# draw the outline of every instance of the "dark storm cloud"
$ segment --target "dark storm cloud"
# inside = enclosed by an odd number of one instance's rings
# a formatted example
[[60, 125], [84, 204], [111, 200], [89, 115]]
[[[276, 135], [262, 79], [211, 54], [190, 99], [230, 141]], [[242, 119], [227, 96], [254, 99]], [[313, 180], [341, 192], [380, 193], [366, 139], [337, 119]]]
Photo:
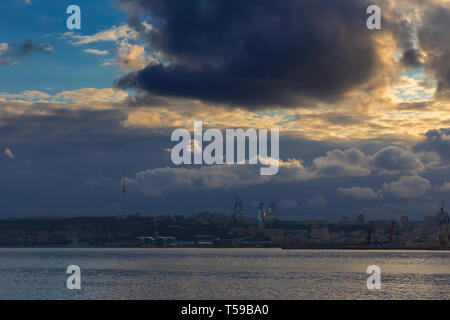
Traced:
[[130, 13], [130, 24], [140, 29], [140, 16], [146, 14], [150, 16], [154, 29], [146, 36], [152, 50], [161, 52], [170, 64], [149, 65], [142, 70], [127, 75], [117, 81], [117, 85], [122, 88], [136, 88], [160, 95], [195, 98], [212, 102], [251, 107], [260, 106], [291, 106], [303, 98], [335, 99], [348, 90], [364, 83], [375, 69], [376, 59], [372, 35], [365, 25], [367, 3], [357, 0], [280, 1], [276, 0], [224, 0], [198, 1], [174, 0], [160, 1], [118, 0], [119, 4]]
[[[2, 153], [9, 147], [14, 153], [14, 160], [4, 156], [0, 156], [0, 175], [2, 182], [0, 186], [0, 204], [3, 208], [0, 217], [6, 217], [56, 215], [60, 216], [117, 215], [120, 211], [120, 178], [124, 171], [129, 174], [143, 170], [151, 166], [165, 166], [171, 155], [161, 151], [171, 145], [167, 134], [155, 133], [149, 131], [124, 128], [119, 123], [126, 119], [126, 115], [120, 111], [65, 110], [61, 109], [47, 115], [22, 115], [9, 118], [2, 118], [5, 122], [0, 121], [0, 149]], [[153, 207], [141, 204], [146, 199], [136, 199], [130, 194], [129, 209], [145, 210]], [[164, 212], [166, 207], [157, 208]]]
[[[120, 125], [126, 118], [126, 113], [120, 110], [105, 110], [101, 111], [53, 109], [51, 114], [35, 115], [18, 115], [0, 122], [0, 151], [9, 148], [14, 152], [15, 159], [0, 156], [0, 175], [2, 179], [0, 203], [3, 209], [0, 216], [91, 216], [120, 214], [120, 176], [125, 168], [128, 178], [142, 171], [154, 169], [154, 173], [167, 173], [171, 165], [170, 154], [161, 150], [173, 146], [168, 133], [127, 128]], [[131, 184], [128, 193], [127, 204], [129, 213], [139, 212], [154, 215], [167, 213], [188, 214], [220, 207], [225, 209], [219, 212], [231, 213], [235, 196], [239, 195], [245, 203], [247, 217], [253, 217], [256, 213], [256, 203], [285, 199], [295, 199], [300, 209], [296, 208], [279, 210], [283, 219], [335, 218], [341, 215], [355, 215], [361, 211], [361, 202], [350, 201], [347, 197], [335, 191], [342, 187], [362, 186], [379, 191], [388, 181], [390, 192], [396, 193], [388, 200], [399, 205], [398, 210], [389, 217], [404, 215], [409, 212], [401, 208], [401, 201], [408, 198], [396, 197], [407, 195], [414, 181], [400, 180], [401, 176], [370, 174], [367, 152], [352, 149], [343, 151], [333, 150], [337, 145], [323, 141], [319, 143], [291, 137], [280, 138], [281, 156], [301, 159], [314, 157], [304, 165], [316, 177], [304, 181], [289, 168], [282, 168], [277, 176], [278, 183], [242, 184], [238, 178], [237, 184], [229, 188], [197, 188], [201, 180], [195, 179], [195, 189], [169, 188], [159, 196], [144, 195]], [[325, 207], [308, 206], [309, 201], [322, 195], [329, 205]], [[146, 183], [163, 181], [163, 189], [173, 177], [162, 174], [159, 180], [154, 177]], [[438, 176], [439, 185], [449, 181], [448, 170], [444, 170]], [[364, 199], [365, 206], [380, 205], [380, 199]], [[255, 175], [241, 179], [259, 179], [259, 172], [255, 169]], [[220, 181], [220, 176], [215, 175], [206, 182]], [[33, 104], [32, 110], [38, 107], [48, 111], [48, 107]], [[227, 174], [223, 176], [224, 180], [234, 177]], [[184, 172], [192, 175], [194, 171]], [[181, 179], [183, 175], [175, 177]]]
[[[127, 118], [123, 113], [116, 111], [100, 111], [82, 110], [76, 111], [64, 109], [58, 110], [52, 110], [52, 113], [45, 115], [37, 115], [3, 116], [4, 123], [0, 125], [1, 142], [14, 143], [31, 140], [43, 142], [47, 139], [63, 139], [67, 142], [72, 139], [81, 141], [83, 137], [91, 136], [85, 141], [90, 141], [96, 137], [104, 136], [110, 140], [118, 136], [124, 129], [118, 124]], [[44, 103], [34, 103], [29, 107], [39, 111], [47, 111], [50, 104]]]
[[408, 67], [417, 67], [421, 65], [420, 59], [421, 55], [419, 51], [411, 48], [411, 49], [406, 50], [403, 54], [401, 59], [404, 65]]
[[34, 52], [48, 53], [52, 51], [52, 46], [48, 44], [44, 43], [35, 43], [30, 39], [26, 39], [23, 44], [16, 45], [12, 45], [4, 43], [0, 43], [0, 65], [6, 65], [10, 63], [12, 58], [21, 57], [32, 54]]
[[426, 109], [431, 107], [432, 105], [430, 102], [426, 101], [423, 101], [419, 102], [403, 102], [398, 104], [397, 107], [398, 109], [407, 110], [426, 110]]
[[436, 152], [444, 161], [450, 161], [450, 128], [443, 128], [430, 130], [426, 133], [426, 139], [414, 146], [413, 150], [418, 152], [423, 151]]
[[48, 52], [52, 50], [52, 48], [50, 45], [43, 43], [35, 43], [30, 39], [26, 39], [24, 43], [16, 47], [13, 52], [15, 56], [21, 56], [25, 55], [30, 54], [34, 51], [39, 52]]
[[395, 38], [397, 44], [402, 51], [401, 62], [407, 67], [415, 67], [420, 66], [420, 59], [421, 55], [420, 51], [414, 48], [413, 41], [415, 30], [414, 22], [409, 19], [405, 18], [403, 12], [398, 12], [394, 11], [390, 13], [394, 16], [390, 19], [385, 19], [384, 24], [384, 28], [390, 30]]
[[390, 146], [384, 148], [379, 151], [373, 156], [372, 163], [373, 167], [380, 170], [384, 172], [419, 172], [424, 170], [424, 166], [419, 156], [407, 150], [394, 146]]
[[429, 58], [427, 62], [427, 66], [435, 75], [437, 79], [438, 89], [438, 93], [447, 92], [450, 88], [450, 8], [436, 7], [427, 11], [424, 17], [423, 23], [418, 33], [418, 37], [421, 48], [427, 51]]

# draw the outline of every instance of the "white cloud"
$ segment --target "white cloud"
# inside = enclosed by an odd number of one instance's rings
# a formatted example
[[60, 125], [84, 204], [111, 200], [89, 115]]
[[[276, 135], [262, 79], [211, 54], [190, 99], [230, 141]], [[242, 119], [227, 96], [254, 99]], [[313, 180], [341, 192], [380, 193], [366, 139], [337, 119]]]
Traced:
[[67, 32], [63, 35], [72, 39], [71, 43], [74, 45], [82, 45], [89, 44], [97, 42], [115, 42], [121, 39], [135, 39], [138, 37], [138, 33], [131, 27], [127, 25], [122, 25], [118, 26], [114, 26], [109, 29], [96, 33], [93, 35], [78, 35], [71, 32]]
[[110, 52], [106, 50], [90, 49], [86, 49], [82, 51], [84, 51], [84, 52], [96, 55], [106, 55]]
[[201, 168], [170, 167], [150, 169], [137, 173], [134, 178], [129, 179], [130, 183], [137, 185], [138, 189], [145, 194], [157, 196], [167, 191], [175, 189], [189, 189], [193, 190], [204, 189], [213, 189], [239, 187], [265, 183], [271, 181], [280, 182], [304, 181], [312, 178], [311, 176], [298, 160], [292, 159], [279, 162], [280, 169], [278, 174], [274, 176], [261, 176], [258, 165], [218, 165], [199, 167]]
[[157, 62], [156, 58], [146, 56], [145, 49], [143, 46], [130, 44], [126, 41], [122, 41], [118, 50], [118, 54], [117, 58], [119, 66], [125, 71], [129, 72], [138, 70], [143, 68], [150, 64], [156, 64]]
[[13, 100], [20, 101], [18, 100], [27, 101], [34, 101], [39, 100], [43, 101], [48, 99], [52, 97], [51, 96], [45, 92], [33, 90], [27, 90], [29, 91], [25, 91], [16, 94], [0, 93], [0, 98], [6, 99], [9, 100]]
[[9, 47], [8, 43], [0, 43], [0, 54], [4, 53], [8, 51]]
[[421, 160], [420, 156], [412, 152], [401, 148], [396, 146], [389, 146], [382, 149], [377, 152], [372, 156], [370, 156], [371, 164], [375, 169], [379, 170], [383, 173], [396, 173], [400, 172], [417, 173], [423, 171], [425, 167]]
[[[107, 88], [103, 89], [87, 88], [75, 90], [63, 91], [53, 94], [49, 94], [39, 91], [26, 91], [16, 94], [0, 93], [0, 119], [5, 116], [10, 117], [19, 117], [25, 114], [36, 116], [47, 116], [57, 113], [61, 110], [116, 110], [121, 109], [127, 104], [129, 97], [128, 93], [119, 89]], [[0, 126], [2, 125], [2, 121], [0, 121]]]
[[433, 78], [426, 78], [422, 73], [418, 73], [413, 76], [403, 75], [400, 76], [397, 83], [392, 86], [389, 90], [388, 95], [393, 101], [398, 103], [405, 102], [430, 101], [436, 92], [436, 84]]
[[167, 191], [174, 189], [208, 189], [227, 188], [239, 186], [243, 187], [254, 184], [260, 184], [268, 181], [268, 178], [260, 175], [254, 166], [232, 165], [225, 165], [221, 166], [214, 166], [188, 169], [183, 167], [175, 168], [166, 167], [147, 170], [137, 173], [133, 179], [129, 179], [130, 184], [134, 184], [138, 186], [139, 190], [145, 194], [156, 196], [160, 195]]
[[386, 194], [390, 194], [397, 197], [404, 198], [413, 198], [417, 197], [422, 196], [431, 188], [431, 184], [428, 180], [416, 175], [411, 176], [403, 176], [398, 180], [391, 183], [387, 183], [383, 185], [384, 191]]
[[346, 196], [353, 197], [357, 199], [378, 199], [382, 198], [382, 196], [379, 191], [377, 192], [372, 189], [368, 187], [358, 187], [354, 186], [356, 187], [346, 188], [340, 188], [339, 187], [338, 192]]
[[6, 148], [4, 151], [5, 155], [9, 158], [11, 159], [15, 158], [15, 156], [11, 150], [12, 149]]
[[331, 177], [354, 176], [364, 176], [370, 174], [371, 170], [366, 155], [356, 148], [345, 150], [335, 150], [327, 152], [325, 156], [317, 158], [313, 161], [313, 166], [312, 170], [315, 176], [320, 177]]
[[[328, 151], [325, 156], [314, 159], [311, 166], [305, 167], [300, 159], [279, 160], [279, 171], [277, 175], [260, 177], [259, 172], [259, 166], [245, 165], [223, 165], [195, 168], [186, 168], [182, 167], [149, 169], [136, 174], [134, 181], [142, 192], [153, 195], [159, 195], [163, 192], [175, 189], [199, 189], [240, 187], [265, 183], [270, 181], [275, 183], [298, 182], [321, 178], [338, 178], [348, 176], [367, 176], [373, 173], [369, 157], [357, 149], [339, 150]], [[345, 195], [363, 199], [374, 199], [381, 198], [382, 190], [377, 191], [367, 188], [355, 187], [351, 188], [342, 188], [337, 191]], [[401, 181], [385, 185], [385, 191], [394, 195], [404, 197], [408, 196], [408, 177], [404, 177]], [[417, 195], [423, 194], [420, 188], [415, 191]]]
[[443, 186], [438, 187], [439, 190], [443, 192], [445, 192], [450, 191], [450, 182], [447, 182], [442, 185]]
[[[123, 40], [135, 40], [139, 38], [139, 33], [133, 28], [125, 24], [118, 26], [113, 26], [109, 29], [98, 32], [92, 35], [80, 35], [73, 32], [67, 32], [63, 34], [63, 37], [71, 39], [71, 44], [76, 45], [84, 45], [99, 42], [117, 42]], [[147, 23], [143, 23], [144, 27], [148, 31], [152, 29], [151, 25]]]
[[158, 59], [156, 57], [148, 56], [146, 54], [144, 46], [136, 45], [128, 43], [125, 39], [120, 44], [117, 51], [117, 57], [108, 59], [100, 66], [119, 66], [123, 71], [127, 72], [131, 72], [139, 70], [149, 65], [158, 63]]
[[[64, 33], [64, 37], [71, 39], [71, 44], [76, 45], [84, 45], [99, 42], [116, 42], [118, 46], [117, 51], [117, 57], [106, 60], [101, 66], [110, 66], [119, 65], [121, 69], [127, 72], [135, 71], [141, 69], [150, 64], [159, 62], [156, 53], [154, 57], [146, 55], [144, 46], [136, 44], [130, 44], [129, 41], [135, 41], [139, 40], [139, 33], [133, 28], [127, 25], [121, 25], [119, 26], [114, 26], [109, 29], [90, 35], [79, 35], [72, 32], [68, 32]], [[84, 52], [97, 55], [106, 55], [110, 52], [106, 50], [90, 49], [85, 49]], [[152, 26], [150, 24], [144, 23], [145, 30], [151, 30]]]

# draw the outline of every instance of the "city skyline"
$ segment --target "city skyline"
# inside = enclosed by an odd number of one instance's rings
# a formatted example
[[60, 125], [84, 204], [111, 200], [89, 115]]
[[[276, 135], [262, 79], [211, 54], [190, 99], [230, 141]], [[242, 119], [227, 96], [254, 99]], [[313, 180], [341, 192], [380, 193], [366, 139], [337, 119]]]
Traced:
[[403, 215], [399, 220], [370, 220], [361, 214], [353, 219], [344, 216], [335, 222], [324, 219], [315, 219], [303, 221], [291, 221], [279, 219], [276, 202], [272, 203], [266, 212], [263, 203], [259, 204], [256, 214], [252, 217], [242, 216], [242, 201], [236, 197], [235, 207], [232, 214], [208, 212], [199, 212], [188, 217], [183, 215], [169, 214], [153, 217], [138, 213], [111, 217], [39, 218], [17, 219], [0, 219], [0, 246], [11, 247], [128, 247], [138, 248], [143, 247], [216, 248], [271, 248], [294, 249], [409, 249], [414, 250], [427, 249], [448, 250], [449, 217], [443, 202], [439, 212], [430, 216], [424, 216], [422, 221], [414, 221]]

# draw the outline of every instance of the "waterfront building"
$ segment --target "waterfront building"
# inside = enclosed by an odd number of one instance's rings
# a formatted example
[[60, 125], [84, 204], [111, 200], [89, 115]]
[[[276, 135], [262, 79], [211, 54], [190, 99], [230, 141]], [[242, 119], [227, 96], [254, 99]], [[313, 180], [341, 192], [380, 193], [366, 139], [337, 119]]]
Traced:
[[311, 239], [315, 240], [319, 240], [326, 241], [330, 240], [330, 236], [329, 229], [327, 228], [313, 228], [311, 231]]
[[360, 225], [364, 225], [365, 223], [365, 216], [361, 214], [360, 213], [357, 217], [356, 222], [356, 224]]

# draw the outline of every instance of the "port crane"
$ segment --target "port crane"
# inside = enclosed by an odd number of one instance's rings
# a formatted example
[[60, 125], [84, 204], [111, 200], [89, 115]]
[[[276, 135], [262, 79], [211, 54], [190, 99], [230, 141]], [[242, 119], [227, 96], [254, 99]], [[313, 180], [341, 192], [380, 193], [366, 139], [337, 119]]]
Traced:
[[239, 222], [242, 221], [243, 217], [243, 204], [239, 197], [236, 196], [233, 212], [233, 218], [235, 222]]
[[265, 210], [264, 203], [260, 203], [258, 207], [257, 214], [257, 223], [259, 224], [263, 224], [266, 218], [266, 214]]
[[273, 201], [271, 205], [270, 205], [268, 210], [267, 217], [268, 222], [274, 222], [278, 221], [277, 211], [277, 205], [276, 201]]

